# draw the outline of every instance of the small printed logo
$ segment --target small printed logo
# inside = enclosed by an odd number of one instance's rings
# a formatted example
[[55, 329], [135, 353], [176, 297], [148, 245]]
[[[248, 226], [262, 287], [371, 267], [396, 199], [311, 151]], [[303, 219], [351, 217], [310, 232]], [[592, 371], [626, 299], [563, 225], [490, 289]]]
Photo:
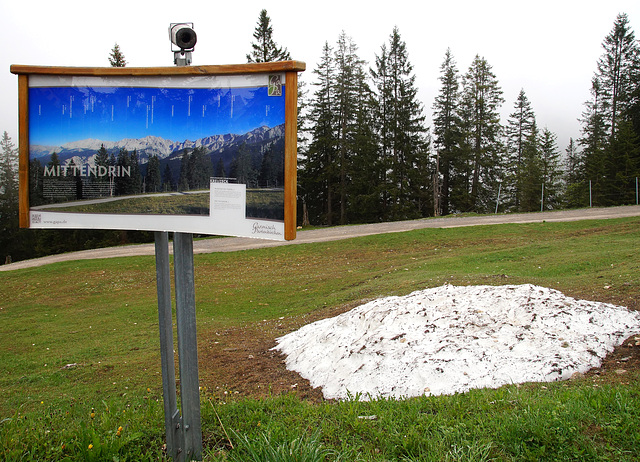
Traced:
[[39, 213], [33, 213], [31, 216], [31, 222], [35, 224], [40, 224], [42, 221], [42, 215]]
[[254, 222], [252, 228], [252, 234], [273, 235], [281, 235], [281, 233], [276, 229], [275, 225], [271, 224], [262, 224], [258, 222]]
[[282, 96], [282, 83], [280, 75], [269, 75], [268, 96]]

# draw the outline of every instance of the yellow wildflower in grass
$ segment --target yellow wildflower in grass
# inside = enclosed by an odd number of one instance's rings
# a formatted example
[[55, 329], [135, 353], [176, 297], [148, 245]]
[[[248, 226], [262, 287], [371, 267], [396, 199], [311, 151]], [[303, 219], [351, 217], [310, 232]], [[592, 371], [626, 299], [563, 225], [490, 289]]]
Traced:
[[93, 448], [93, 444], [89, 444], [88, 447], [89, 451], [90, 450]]

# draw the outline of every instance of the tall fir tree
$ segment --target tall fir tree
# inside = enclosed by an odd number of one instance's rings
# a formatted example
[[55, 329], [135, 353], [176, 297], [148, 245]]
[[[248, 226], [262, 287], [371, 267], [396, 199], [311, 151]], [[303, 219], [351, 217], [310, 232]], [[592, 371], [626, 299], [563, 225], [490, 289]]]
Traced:
[[398, 28], [395, 26], [389, 38], [388, 48], [382, 45], [380, 55], [376, 57], [376, 70], [372, 72], [378, 92], [378, 112], [380, 135], [382, 140], [381, 153], [383, 165], [387, 172], [384, 185], [384, 198], [387, 202], [384, 220], [395, 220], [420, 217], [430, 214], [432, 201], [430, 183], [431, 169], [429, 163], [429, 138], [422, 106], [417, 97], [417, 90], [413, 68], [409, 60], [406, 44], [402, 39]]
[[190, 188], [189, 182], [190, 174], [189, 169], [190, 165], [189, 160], [189, 152], [185, 149], [182, 154], [181, 157], [179, 175], [177, 186], [177, 191], [188, 191]]
[[143, 182], [140, 166], [140, 162], [138, 154], [136, 148], [130, 154], [131, 175], [129, 178], [130, 183], [129, 188], [132, 194], [139, 194], [142, 190], [142, 180]]
[[610, 142], [614, 141], [618, 132], [619, 123], [622, 117], [627, 114], [634, 90], [638, 82], [640, 53], [640, 47], [629, 24], [629, 20], [626, 14], [619, 14], [616, 19], [612, 30], [605, 38], [602, 45], [604, 51], [597, 63], [597, 76], [601, 86], [606, 112], [605, 111], [606, 122], [609, 127]]
[[584, 169], [582, 164], [583, 158], [574, 139], [570, 138], [568, 145], [565, 151], [564, 162], [564, 170], [563, 181], [565, 186], [564, 205], [568, 207], [579, 207], [585, 204], [585, 195], [582, 190], [583, 183], [583, 173]]
[[215, 176], [220, 178], [224, 178], [227, 176], [223, 159], [222, 156], [218, 159], [218, 161], [216, 165], [214, 174]]
[[535, 115], [530, 103], [523, 89], [521, 89], [514, 105], [514, 110], [509, 116], [508, 123], [505, 130], [506, 134], [506, 145], [508, 158], [507, 158], [505, 186], [503, 190], [506, 196], [510, 198], [508, 207], [516, 211], [520, 211], [521, 193], [524, 177], [527, 173], [523, 168], [525, 147], [532, 135], [536, 125]]
[[375, 128], [378, 139], [379, 150], [378, 161], [381, 170], [381, 174], [379, 186], [381, 206], [380, 220], [388, 220], [390, 216], [391, 190], [389, 175], [392, 163], [391, 159], [392, 155], [392, 103], [393, 97], [391, 81], [389, 70], [390, 65], [387, 47], [386, 43], [381, 46], [380, 54], [375, 56], [375, 68], [369, 70], [371, 74], [376, 93], [374, 110], [375, 112]]
[[160, 167], [160, 161], [158, 156], [154, 154], [149, 157], [147, 165], [147, 173], [145, 179], [145, 192], [160, 192], [162, 189], [162, 177]]
[[543, 166], [540, 151], [540, 134], [535, 122], [523, 144], [520, 179], [519, 186], [520, 201], [518, 211], [525, 212], [531, 212], [540, 210], [540, 203], [542, 191], [543, 177]]
[[364, 62], [357, 56], [357, 47], [351, 38], [343, 31], [337, 41], [334, 58], [335, 68], [335, 78], [333, 82], [335, 101], [333, 109], [335, 118], [336, 140], [336, 159], [339, 178], [337, 186], [339, 209], [339, 224], [346, 224], [348, 220], [348, 213], [351, 209], [350, 203], [353, 195], [359, 193], [352, 190], [353, 169], [361, 160], [356, 158], [355, 134], [357, 130], [356, 114], [359, 109], [358, 105], [364, 101], [358, 97], [362, 93], [367, 94], [368, 88], [364, 79]]
[[46, 202], [44, 196], [44, 173], [42, 164], [39, 159], [32, 159], [29, 164], [29, 202], [30, 206], [44, 205]]
[[544, 209], [552, 210], [561, 208], [564, 202], [564, 186], [563, 179], [564, 175], [560, 153], [557, 146], [557, 136], [546, 127], [542, 131], [540, 139], [540, 153], [542, 169], [543, 197], [543, 205]]
[[358, 65], [355, 69], [354, 76], [356, 89], [354, 106], [355, 112], [353, 117], [352, 128], [350, 137], [352, 142], [350, 172], [349, 204], [350, 208], [349, 217], [351, 222], [374, 222], [379, 220], [381, 209], [381, 205], [379, 185], [382, 177], [381, 164], [378, 157], [378, 145], [375, 128], [375, 98], [368, 81], [368, 76], [363, 66]]
[[273, 29], [271, 25], [271, 20], [267, 13], [267, 9], [262, 9], [253, 35], [255, 42], [251, 42], [252, 51], [246, 57], [248, 63], [259, 63], [276, 61], [291, 60], [290, 55], [286, 48], [279, 47], [273, 39]]
[[599, 78], [593, 77], [590, 91], [591, 99], [585, 103], [585, 109], [582, 115], [582, 136], [578, 139], [578, 143], [581, 147], [582, 158], [580, 164], [582, 170], [581, 183], [574, 186], [574, 190], [582, 189], [584, 201], [581, 206], [592, 204], [603, 205], [601, 198], [605, 190], [604, 179], [605, 160], [608, 143], [608, 128], [606, 122], [606, 106]]
[[130, 176], [125, 176], [123, 172], [127, 171], [131, 172], [131, 158], [128, 151], [124, 148], [121, 148], [118, 153], [116, 162], [116, 166], [119, 167], [122, 174], [113, 178], [115, 191], [116, 196], [135, 194], [132, 181]]
[[311, 222], [319, 222], [331, 225], [335, 224], [334, 207], [334, 192], [337, 181], [337, 174], [334, 162], [336, 157], [336, 124], [333, 109], [335, 105], [334, 85], [335, 75], [335, 66], [333, 50], [329, 43], [325, 42], [320, 60], [313, 72], [318, 79], [313, 84], [316, 88], [309, 104], [309, 110], [310, 118], [314, 121], [309, 134], [311, 139], [305, 158], [301, 162], [300, 183], [303, 203], [306, 205]]
[[254, 165], [252, 155], [244, 141], [240, 146], [237, 154], [232, 163], [230, 168], [231, 172], [231, 176], [237, 179], [238, 183], [246, 184], [248, 188], [256, 187], [258, 175], [258, 168]]
[[450, 49], [447, 49], [444, 60], [441, 66], [441, 73], [439, 77], [441, 84], [440, 90], [434, 101], [433, 125], [434, 137], [433, 142], [436, 153], [434, 187], [434, 215], [448, 215], [450, 211], [451, 167], [459, 151], [461, 136], [461, 121], [459, 116], [460, 96], [458, 70]]
[[203, 146], [199, 146], [194, 149], [189, 156], [188, 163], [188, 179], [189, 189], [193, 190], [204, 189], [209, 189], [210, 179], [213, 175], [213, 165], [210, 157]]
[[[104, 144], [101, 144], [101, 146], [96, 153], [94, 163], [96, 167], [105, 167], [105, 168], [109, 166], [109, 154], [105, 147], [104, 148]], [[101, 178], [105, 178], [103, 177], [98, 177]]]
[[463, 212], [470, 211], [483, 212], [492, 211], [492, 205], [497, 198], [499, 183], [503, 180], [504, 174], [503, 158], [504, 148], [501, 141], [502, 131], [499, 110], [504, 101], [498, 81], [486, 59], [477, 55], [463, 78], [463, 88], [460, 112], [463, 130], [463, 137], [461, 153], [456, 164], [452, 196], [455, 200], [456, 209]]
[[16, 240], [18, 233], [19, 210], [18, 187], [18, 170], [17, 166], [18, 156], [17, 149], [6, 131], [5, 131], [0, 142], [0, 248], [2, 252], [0, 264], [7, 262], [11, 262], [12, 254], [15, 259], [18, 248], [18, 244]]
[[162, 177], [162, 187], [163, 191], [170, 191], [174, 190], [174, 183], [173, 174], [170, 167], [168, 163], [167, 163], [163, 172]]
[[126, 67], [127, 63], [125, 57], [117, 43], [116, 42], [110, 53], [109, 58], [109, 63], [111, 67]]
[[626, 14], [618, 14], [612, 29], [602, 42], [603, 52], [597, 63], [597, 69], [592, 82], [591, 99], [585, 103], [585, 110], [581, 120], [583, 137], [578, 141], [582, 147], [584, 175], [581, 190], [589, 192], [589, 203], [593, 205], [618, 205], [629, 201], [628, 195], [633, 189], [633, 180], [640, 172], [640, 125], [637, 113], [640, 95], [640, 47], [631, 28]]

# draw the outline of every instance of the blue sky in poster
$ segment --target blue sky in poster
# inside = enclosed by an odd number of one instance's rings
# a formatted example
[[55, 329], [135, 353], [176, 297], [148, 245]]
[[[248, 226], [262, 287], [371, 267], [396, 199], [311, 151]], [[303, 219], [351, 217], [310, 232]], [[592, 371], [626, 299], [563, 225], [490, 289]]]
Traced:
[[267, 87], [241, 88], [141, 88], [119, 87], [47, 87], [29, 89], [29, 109], [30, 143], [48, 146], [57, 146], [86, 139], [95, 139], [103, 141], [119, 141], [126, 138], [139, 139], [151, 135], [178, 142], [200, 139], [207, 136], [232, 133], [242, 134], [264, 125], [271, 127], [284, 123], [284, 96], [267, 96]]

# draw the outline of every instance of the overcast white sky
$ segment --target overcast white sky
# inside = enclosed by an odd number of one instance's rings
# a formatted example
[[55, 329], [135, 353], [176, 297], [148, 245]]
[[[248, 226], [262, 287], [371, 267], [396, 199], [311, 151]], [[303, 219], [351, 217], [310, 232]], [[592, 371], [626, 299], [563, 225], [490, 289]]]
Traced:
[[113, 0], [105, 2], [33, 0], [29, 1], [4, 1], [0, 6], [2, 52], [0, 56], [1, 99], [0, 132], [7, 131], [17, 144], [17, 77], [9, 72], [11, 64], [66, 66], [108, 66], [108, 55], [114, 44], [119, 44], [130, 66], [172, 66], [173, 60], [167, 30], [171, 22], [192, 22], [199, 37], [193, 57], [194, 65], [245, 63], [260, 10], [265, 7], [271, 19], [276, 43], [288, 48], [293, 59], [306, 62], [307, 70], [300, 77], [310, 83], [325, 41], [333, 46], [342, 30], [359, 46], [359, 56], [372, 66], [382, 44], [387, 42], [394, 26], [398, 26], [402, 38], [406, 43], [426, 115], [430, 120], [433, 101], [440, 87], [438, 77], [446, 49], [450, 48], [462, 75], [467, 70], [476, 54], [487, 58], [504, 92], [503, 123], [512, 109], [520, 89], [524, 89], [536, 114], [539, 126], [548, 128], [558, 135], [558, 148], [564, 152], [570, 137], [579, 138], [580, 125], [577, 121], [589, 96], [590, 81], [602, 50], [601, 44], [611, 29], [618, 13], [627, 13], [636, 38], [640, 38], [640, 1], [614, 0], [540, 0], [533, 2], [491, 0], [405, 1], [334, 1], [307, 2], [283, 0], [271, 3], [252, 0], [220, 2], [214, 0], [166, 1]]

